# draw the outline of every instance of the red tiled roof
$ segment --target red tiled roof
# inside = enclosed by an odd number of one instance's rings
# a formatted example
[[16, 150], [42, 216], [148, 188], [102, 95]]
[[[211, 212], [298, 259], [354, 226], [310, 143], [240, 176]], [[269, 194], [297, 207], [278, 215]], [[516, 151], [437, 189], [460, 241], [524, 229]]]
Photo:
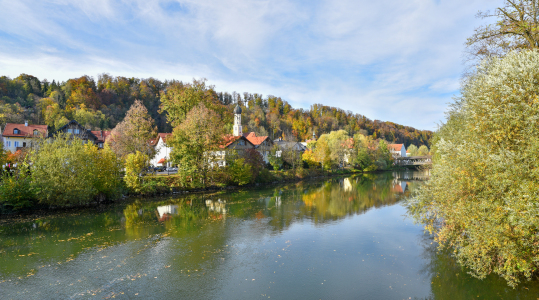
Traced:
[[244, 133], [244, 137], [248, 140], [254, 145], [257, 146], [261, 144], [269, 137], [267, 136], [263, 136], [257, 137], [255, 132], [250, 132], [250, 133], [246, 135]]
[[[25, 124], [21, 124], [7, 123], [4, 129], [2, 136], [7, 137], [21, 137], [34, 136], [33, 132], [37, 129], [42, 135], [42, 137], [46, 137], [47, 136], [48, 126], [46, 125], [31, 125], [25, 126]], [[18, 134], [13, 134], [13, 129], [17, 129], [21, 132]]]
[[172, 133], [158, 133], [158, 137], [159, 137], [164, 141], [162, 142], [166, 143], [166, 141], [171, 135], [172, 137]]
[[401, 151], [401, 150], [403, 146], [403, 144], [389, 144], [388, 147], [390, 150], [397, 151]]
[[233, 143], [237, 140], [243, 137], [239, 136], [236, 136], [228, 135], [223, 138], [224, 140], [224, 142], [221, 146], [220, 144], [220, 148], [225, 148], [232, 144]]
[[106, 138], [110, 135], [111, 131], [91, 131], [91, 133], [95, 135], [98, 139], [97, 142], [105, 142]]
[[158, 140], [156, 137], [155, 139], [151, 139], [150, 138], [149, 143], [151, 146], [155, 146], [157, 144], [157, 140]]
[[158, 162], [158, 164], [161, 164], [166, 162], [165, 158], [161, 158]]
[[242, 136], [237, 136], [227, 135], [223, 137], [223, 144], [218, 147], [222, 148], [226, 148], [232, 144], [236, 141], [240, 139], [242, 139], [251, 144], [253, 144], [253, 143], [249, 141], [246, 137]]

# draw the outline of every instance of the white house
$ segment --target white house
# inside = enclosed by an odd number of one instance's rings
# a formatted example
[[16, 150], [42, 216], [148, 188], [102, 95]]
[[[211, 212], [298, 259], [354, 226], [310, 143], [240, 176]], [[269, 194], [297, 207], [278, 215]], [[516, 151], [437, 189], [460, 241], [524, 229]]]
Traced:
[[391, 153], [394, 158], [403, 157], [407, 157], [406, 150], [404, 144], [389, 144], [388, 147]]
[[151, 159], [150, 164], [155, 167], [162, 166], [171, 167], [171, 164], [169, 160], [172, 148], [167, 145], [166, 141], [173, 133], [159, 133], [157, 139], [151, 140], [149, 145], [155, 146], [156, 153], [153, 159]]
[[32, 145], [32, 141], [36, 138], [47, 137], [48, 133], [48, 125], [29, 125], [27, 121], [23, 124], [7, 123], [2, 134], [4, 149], [13, 153], [26, 147], [30, 147]]

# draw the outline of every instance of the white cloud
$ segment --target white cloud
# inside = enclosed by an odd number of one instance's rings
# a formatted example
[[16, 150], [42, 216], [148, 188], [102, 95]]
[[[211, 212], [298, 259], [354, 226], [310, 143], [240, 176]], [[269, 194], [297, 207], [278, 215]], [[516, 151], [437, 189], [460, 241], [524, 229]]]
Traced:
[[16, 76], [21, 73], [28, 73], [43, 78], [64, 80], [86, 74], [95, 76], [103, 71], [115, 75], [187, 80], [204, 76], [220, 90], [253, 92], [281, 96], [293, 104], [307, 108], [313, 102], [349, 109], [373, 119], [388, 120], [425, 129], [437, 128], [433, 124], [441, 119], [451, 93], [456, 93], [461, 72], [463, 43], [478, 23], [474, 16], [477, 11], [491, 8], [502, 1], [470, 0], [439, 1], [427, 0], [398, 1], [394, 0], [366, 1], [350, 0], [332, 1], [326, 0], [304, 1], [278, 0], [132, 0], [14, 1], [0, 0], [0, 75]]

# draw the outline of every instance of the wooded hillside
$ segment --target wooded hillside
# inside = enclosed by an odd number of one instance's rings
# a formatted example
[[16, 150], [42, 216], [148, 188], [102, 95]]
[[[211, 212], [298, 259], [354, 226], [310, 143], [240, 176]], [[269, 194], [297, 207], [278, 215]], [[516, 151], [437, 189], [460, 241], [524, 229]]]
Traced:
[[[93, 130], [114, 128], [124, 117], [127, 111], [137, 98], [141, 100], [148, 110], [160, 132], [171, 132], [172, 128], [166, 118], [166, 114], [160, 110], [160, 97], [166, 89], [173, 85], [184, 86], [180, 80], [162, 81], [152, 78], [142, 79], [136, 78], [116, 77], [106, 74], [99, 75], [96, 82], [92, 77], [84, 76], [63, 82], [42, 80], [30, 75], [22, 74], [14, 79], [4, 76], [0, 77], [0, 127], [7, 123], [22, 123], [27, 119], [32, 124], [45, 124], [54, 129], [62, 126], [72, 119]], [[288, 140], [297, 140], [301, 141], [311, 138], [314, 129], [317, 136], [337, 130], [344, 129], [352, 136], [356, 133], [371, 135], [375, 138], [382, 138], [390, 142], [430, 146], [431, 131], [417, 129], [390, 122], [369, 119], [363, 115], [320, 104], [314, 104], [308, 110], [295, 108], [279, 97], [270, 95], [266, 96], [256, 93], [218, 92], [212, 89], [213, 96], [232, 111], [237, 103], [243, 108], [242, 120], [244, 132], [254, 131], [259, 135], [268, 135], [274, 138], [282, 137]], [[228, 130], [232, 133], [232, 124]]]

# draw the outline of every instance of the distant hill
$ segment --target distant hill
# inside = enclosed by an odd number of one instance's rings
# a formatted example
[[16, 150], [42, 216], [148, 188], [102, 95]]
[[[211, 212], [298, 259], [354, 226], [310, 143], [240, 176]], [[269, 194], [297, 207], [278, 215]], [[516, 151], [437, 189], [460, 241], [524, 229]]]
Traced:
[[[183, 85], [182, 81], [162, 81], [151, 78], [144, 79], [120, 77], [113, 77], [107, 74], [98, 75], [97, 83], [92, 77], [84, 76], [63, 82], [40, 80], [32, 75], [22, 74], [14, 79], [4, 76], [0, 77], [0, 127], [7, 123], [23, 123], [26, 119], [32, 124], [45, 124], [54, 129], [62, 126], [69, 120], [74, 119], [88, 128], [94, 130], [114, 128], [124, 117], [127, 111], [136, 99], [140, 99], [153, 117], [160, 132], [171, 132], [172, 128], [167, 122], [165, 113], [160, 111], [160, 92], [172, 85]], [[246, 92], [242, 94], [215, 91], [214, 95], [217, 100], [229, 107], [230, 111], [238, 104], [243, 107], [242, 120], [244, 132], [253, 131], [260, 135], [269, 135], [273, 138], [282, 137], [289, 140], [304, 140], [312, 138], [313, 129], [317, 136], [335, 130], [344, 129], [352, 135], [358, 133], [384, 139], [391, 142], [429, 146], [433, 131], [420, 130], [390, 122], [369, 119], [365, 116], [333, 107], [315, 104], [307, 110], [294, 108], [279, 97]]]

